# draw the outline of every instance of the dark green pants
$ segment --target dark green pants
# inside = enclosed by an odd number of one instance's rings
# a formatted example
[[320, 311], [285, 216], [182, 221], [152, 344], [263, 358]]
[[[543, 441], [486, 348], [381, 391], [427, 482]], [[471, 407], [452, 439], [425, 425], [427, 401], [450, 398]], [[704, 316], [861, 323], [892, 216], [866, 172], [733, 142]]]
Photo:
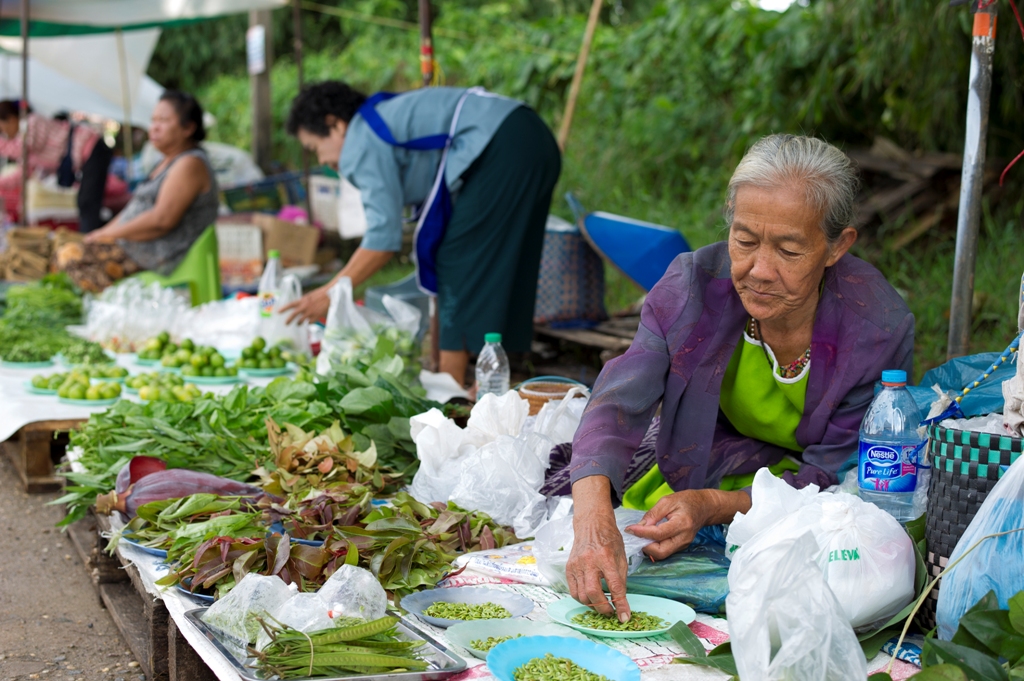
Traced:
[[561, 165], [560, 153], [551, 131], [533, 110], [523, 106], [510, 113], [483, 152], [462, 176], [463, 185], [454, 203], [452, 217], [439, 248], [437, 258], [440, 350], [479, 352], [484, 343], [485, 333], [501, 332], [506, 352], [529, 352], [533, 331], [533, 315], [545, 226]]

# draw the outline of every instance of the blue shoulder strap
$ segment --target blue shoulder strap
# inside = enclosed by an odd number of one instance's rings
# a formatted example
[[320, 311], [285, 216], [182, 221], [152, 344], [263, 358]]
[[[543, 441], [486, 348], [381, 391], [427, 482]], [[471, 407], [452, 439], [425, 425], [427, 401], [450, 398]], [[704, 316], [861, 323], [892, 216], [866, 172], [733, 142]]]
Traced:
[[446, 133], [422, 137], [404, 142], [397, 142], [387, 125], [376, 110], [376, 105], [381, 102], [396, 97], [395, 93], [379, 92], [368, 98], [358, 111], [376, 135], [389, 145], [417, 151], [435, 150], [444, 149], [449, 141], [449, 137]]

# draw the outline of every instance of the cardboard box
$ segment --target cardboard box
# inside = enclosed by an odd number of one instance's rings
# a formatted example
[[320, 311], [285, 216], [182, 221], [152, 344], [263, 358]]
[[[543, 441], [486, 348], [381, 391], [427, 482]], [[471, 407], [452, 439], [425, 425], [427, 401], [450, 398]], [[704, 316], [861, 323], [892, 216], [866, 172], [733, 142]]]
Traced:
[[263, 239], [264, 259], [270, 250], [276, 250], [280, 253], [282, 264], [286, 267], [314, 264], [320, 237], [320, 231], [315, 227], [288, 222], [266, 214], [254, 214], [253, 223], [262, 230]]

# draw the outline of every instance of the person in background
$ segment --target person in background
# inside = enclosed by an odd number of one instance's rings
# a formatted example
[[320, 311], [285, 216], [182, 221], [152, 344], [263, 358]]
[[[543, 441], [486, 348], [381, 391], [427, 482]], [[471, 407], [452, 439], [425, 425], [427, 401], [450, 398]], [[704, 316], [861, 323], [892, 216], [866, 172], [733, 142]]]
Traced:
[[[79, 213], [79, 229], [83, 234], [100, 228], [101, 223], [100, 213], [102, 208], [108, 170], [112, 156], [112, 150], [106, 144], [101, 134], [87, 124], [75, 124], [67, 120], [50, 119], [30, 112], [27, 118], [27, 140], [28, 170], [31, 175], [49, 175], [57, 173], [63, 164], [65, 172], [70, 172], [72, 181], [77, 178], [79, 186], [77, 198]], [[23, 162], [23, 144], [20, 129], [19, 102], [11, 100], [0, 101], [0, 155]], [[21, 192], [21, 173], [4, 178], [1, 190], [6, 201], [15, 201], [15, 206], [9, 206], [24, 220]]]
[[[579, 601], [625, 622], [630, 616], [626, 595], [626, 556], [613, 511], [614, 503], [646, 512], [641, 522], [626, 530], [654, 542], [643, 550], [658, 561], [688, 546], [702, 526], [725, 523], [749, 509], [752, 474], [765, 467], [795, 487], [836, 485], [842, 471], [855, 461], [860, 423], [872, 400], [874, 386], [884, 369], [913, 369], [914, 318], [904, 301], [878, 270], [847, 252], [858, 236], [851, 225], [858, 178], [848, 158], [838, 149], [816, 138], [774, 134], [755, 143], [740, 162], [729, 183], [725, 209], [729, 239], [679, 256], [646, 298], [637, 335], [628, 351], [604, 366], [576, 433], [568, 471], [574, 505], [575, 541], [565, 570], [570, 593]], [[658, 408], [662, 412], [656, 435], [649, 435]], [[611, 605], [602, 586], [602, 577], [611, 593]]]
[[150, 142], [164, 155], [164, 159], [138, 187], [125, 209], [105, 226], [87, 235], [83, 244], [67, 244], [55, 254], [56, 268], [65, 272], [85, 290], [101, 290], [115, 281], [140, 270], [151, 270], [166, 275], [175, 269], [204, 230], [215, 222], [219, 206], [218, 189], [212, 168], [200, 143], [205, 137], [202, 107], [191, 94], [168, 90], [161, 97], [153, 112], [149, 133]]
[[343, 276], [358, 287], [403, 248], [403, 206], [421, 206], [413, 243], [420, 289], [437, 296], [439, 328], [440, 370], [464, 384], [469, 355], [480, 352], [487, 332], [502, 333], [506, 351], [529, 352], [533, 333], [533, 314], [545, 226], [553, 192], [561, 167], [561, 155], [552, 133], [538, 114], [521, 102], [489, 93], [481, 89], [426, 88], [395, 95], [381, 93], [370, 98], [342, 82], [330, 81], [306, 87], [293, 101], [286, 128], [323, 163], [333, 166], [360, 191], [368, 226], [359, 249], [331, 282], [283, 308], [291, 320], [315, 320], [325, 315], [329, 307], [328, 289]]

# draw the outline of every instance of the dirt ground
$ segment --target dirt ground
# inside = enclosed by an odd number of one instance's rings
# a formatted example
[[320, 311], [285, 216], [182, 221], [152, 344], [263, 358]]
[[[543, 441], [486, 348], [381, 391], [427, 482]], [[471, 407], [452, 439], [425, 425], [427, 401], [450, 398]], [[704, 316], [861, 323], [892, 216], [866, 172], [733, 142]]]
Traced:
[[69, 539], [53, 526], [60, 518], [58, 507], [44, 505], [56, 494], [30, 495], [23, 493], [17, 475], [6, 456], [0, 456], [0, 536], [4, 545], [0, 553], [0, 680], [49, 679], [95, 681], [144, 681], [144, 677], [99, 598]]

